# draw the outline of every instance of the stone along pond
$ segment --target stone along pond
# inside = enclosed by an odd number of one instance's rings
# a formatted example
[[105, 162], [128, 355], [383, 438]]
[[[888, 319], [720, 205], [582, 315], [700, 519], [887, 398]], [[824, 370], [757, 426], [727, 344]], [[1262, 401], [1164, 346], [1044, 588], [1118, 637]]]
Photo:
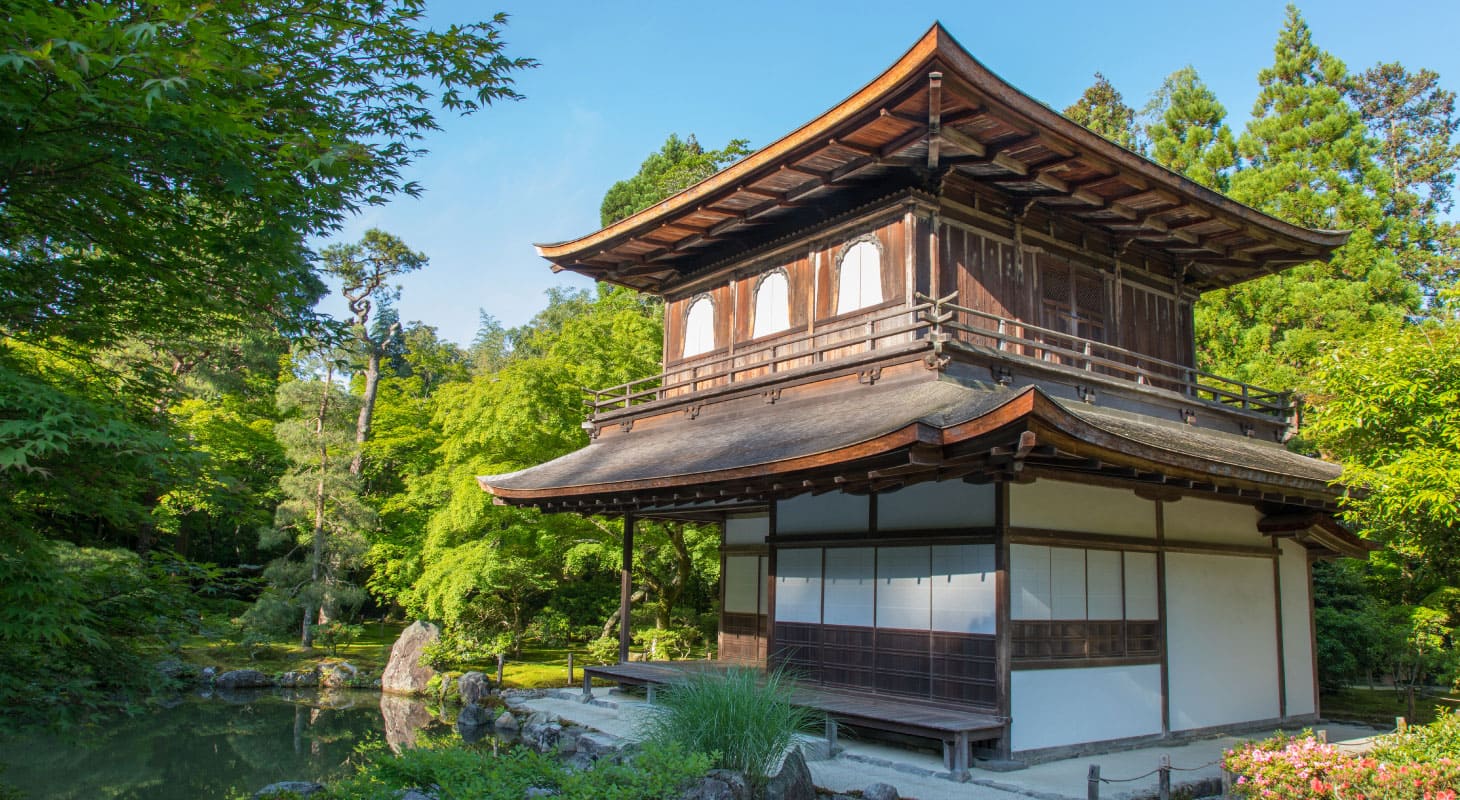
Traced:
[[279, 780], [328, 780], [351, 772], [358, 747], [372, 743], [397, 748], [413, 746], [419, 736], [454, 735], [450, 727], [436, 719], [422, 700], [367, 691], [314, 691], [275, 689], [193, 694], [137, 715], [110, 719], [90, 726], [21, 735], [0, 732], [0, 797], [6, 787], [27, 800], [193, 800], [251, 795], [254, 790]]

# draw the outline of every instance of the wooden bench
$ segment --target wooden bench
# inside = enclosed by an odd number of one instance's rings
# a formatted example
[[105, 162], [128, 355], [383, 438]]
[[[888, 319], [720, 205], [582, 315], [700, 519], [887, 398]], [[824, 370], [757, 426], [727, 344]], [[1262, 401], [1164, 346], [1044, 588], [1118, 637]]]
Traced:
[[[818, 711], [826, 715], [826, 736], [832, 748], [836, 747], [838, 723], [939, 741], [943, 744], [944, 765], [956, 780], [968, 780], [971, 742], [1006, 735], [1008, 721], [997, 716], [968, 709], [939, 705], [929, 702], [896, 698], [853, 691], [798, 686], [794, 688], [790, 699], [793, 704]], [[651, 704], [656, 686], [668, 685], [684, 679], [688, 672], [718, 669], [713, 662], [684, 662], [681, 666], [658, 662], [644, 662], [584, 668], [584, 700], [591, 698], [591, 682], [594, 677], [627, 685], [645, 686]]]

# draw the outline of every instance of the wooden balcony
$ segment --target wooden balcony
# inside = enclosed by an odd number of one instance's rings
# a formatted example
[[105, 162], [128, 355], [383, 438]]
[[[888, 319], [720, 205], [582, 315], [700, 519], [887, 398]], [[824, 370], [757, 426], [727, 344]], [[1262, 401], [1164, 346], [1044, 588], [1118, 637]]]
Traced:
[[899, 356], [922, 355], [930, 365], [948, 357], [999, 365], [1039, 375], [1040, 379], [1071, 385], [1087, 374], [1154, 394], [1296, 425], [1295, 405], [1289, 393], [1263, 388], [1105, 343], [958, 305], [956, 293], [939, 299], [919, 294], [915, 304], [877, 310], [721, 354], [672, 365], [659, 374], [604, 389], [586, 389], [590, 419], [620, 416], [641, 406], [677, 404], [735, 391], [773, 388], [778, 383], [809, 377], [831, 369], [850, 369], [863, 362], [869, 365]]

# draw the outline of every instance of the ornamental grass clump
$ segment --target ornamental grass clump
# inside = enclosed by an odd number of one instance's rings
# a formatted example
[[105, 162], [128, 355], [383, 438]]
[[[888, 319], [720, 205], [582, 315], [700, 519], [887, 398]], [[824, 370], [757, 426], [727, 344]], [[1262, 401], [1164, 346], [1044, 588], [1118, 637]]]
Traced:
[[797, 734], [809, 730], [816, 719], [815, 712], [791, 704], [789, 680], [779, 671], [763, 674], [753, 669], [731, 668], [723, 674], [708, 672], [692, 674], [662, 692], [658, 713], [647, 716], [644, 732], [651, 743], [677, 744], [692, 752], [708, 753], [715, 767], [742, 772], [753, 786], [762, 786], [792, 746]]
[[1456, 790], [1460, 785], [1460, 763], [1450, 757], [1415, 761], [1388, 761], [1372, 755], [1353, 754], [1334, 745], [1318, 741], [1309, 731], [1300, 736], [1292, 737], [1281, 734], [1264, 741], [1251, 743], [1227, 753], [1224, 762], [1225, 769], [1238, 775], [1234, 788], [1236, 795], [1254, 800], [1460, 800]]

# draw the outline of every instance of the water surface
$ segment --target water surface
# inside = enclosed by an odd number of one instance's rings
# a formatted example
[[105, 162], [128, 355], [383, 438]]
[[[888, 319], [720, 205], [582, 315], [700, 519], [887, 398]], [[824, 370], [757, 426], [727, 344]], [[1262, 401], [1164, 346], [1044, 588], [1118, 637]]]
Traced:
[[92, 726], [0, 738], [0, 784], [18, 791], [25, 800], [192, 800], [248, 796], [260, 787], [279, 780], [328, 780], [352, 772], [357, 746], [370, 742], [384, 742], [397, 749], [412, 745], [421, 729], [446, 731], [420, 700], [383, 696], [374, 692], [265, 690], [179, 698], [175, 703], [135, 716], [114, 718]]

